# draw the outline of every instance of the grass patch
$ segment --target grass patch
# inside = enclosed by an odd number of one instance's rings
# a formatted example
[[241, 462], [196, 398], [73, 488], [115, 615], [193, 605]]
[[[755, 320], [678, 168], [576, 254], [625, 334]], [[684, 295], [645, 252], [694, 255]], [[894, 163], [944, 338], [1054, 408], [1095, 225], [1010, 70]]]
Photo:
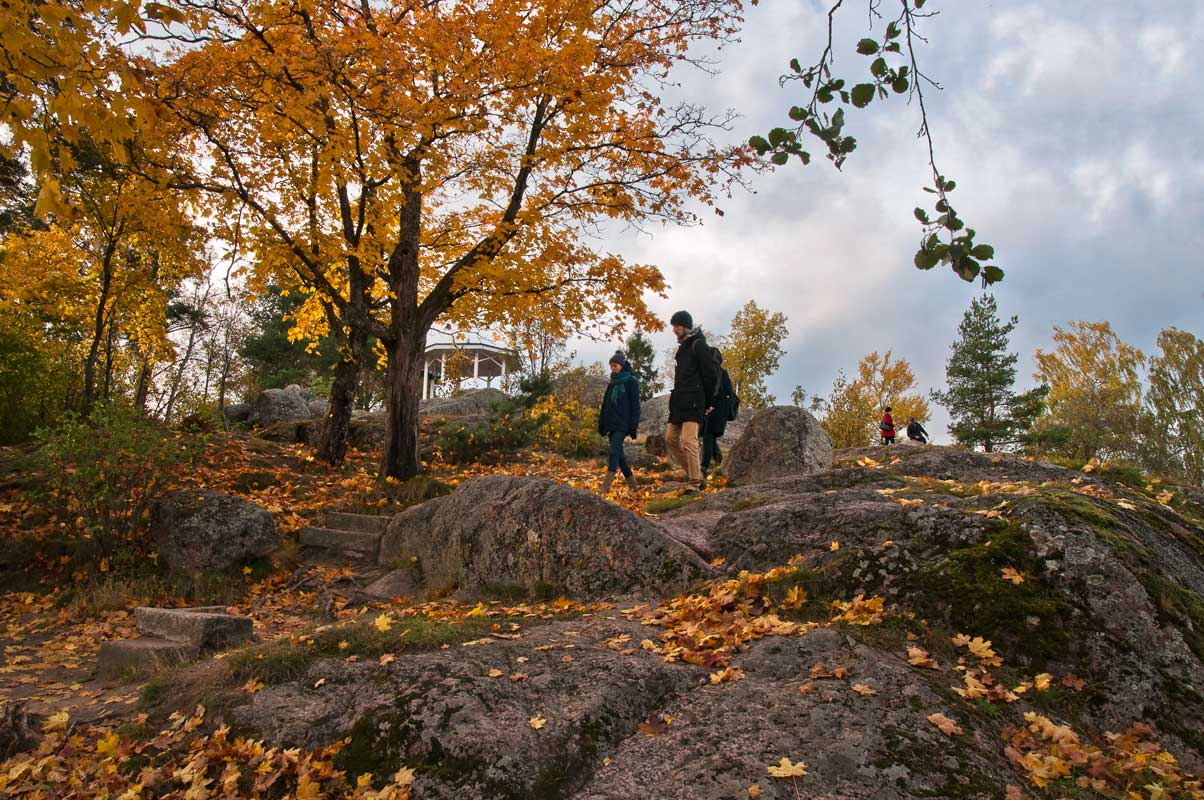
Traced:
[[758, 508], [772, 502], [773, 498], [761, 495], [750, 495], [739, 498], [732, 502], [729, 508], [730, 511], [737, 512]]
[[272, 641], [233, 652], [224, 659], [229, 666], [233, 681], [238, 682], [254, 677], [269, 685], [299, 679], [315, 661], [327, 658], [345, 658], [353, 655], [363, 659], [374, 659], [382, 655], [429, 651], [448, 645], [485, 637], [499, 624], [504, 630], [512, 623], [530, 622], [523, 617], [473, 617], [462, 619], [431, 619], [422, 616], [393, 621], [394, 628], [382, 632], [369, 622], [358, 621], [317, 630], [311, 635]]
[[699, 497], [682, 496], [659, 499], [650, 501], [645, 506], [645, 512], [652, 514], [660, 514], [675, 510], [697, 501]]

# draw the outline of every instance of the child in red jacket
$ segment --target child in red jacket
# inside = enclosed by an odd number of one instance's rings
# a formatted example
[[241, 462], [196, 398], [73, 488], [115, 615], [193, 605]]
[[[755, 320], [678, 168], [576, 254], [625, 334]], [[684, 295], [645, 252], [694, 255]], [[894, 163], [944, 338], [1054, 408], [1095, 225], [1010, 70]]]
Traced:
[[891, 407], [886, 407], [882, 420], [879, 427], [881, 432], [882, 440], [882, 445], [889, 445], [894, 443], [896, 434], [891, 413]]

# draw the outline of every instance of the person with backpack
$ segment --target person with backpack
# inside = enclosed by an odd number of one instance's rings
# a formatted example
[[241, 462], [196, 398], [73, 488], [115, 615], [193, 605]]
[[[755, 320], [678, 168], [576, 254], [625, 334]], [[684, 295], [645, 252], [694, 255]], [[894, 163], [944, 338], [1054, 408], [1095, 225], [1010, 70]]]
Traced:
[[722, 454], [718, 440], [724, 435], [727, 422], [735, 418], [739, 401], [735, 394], [729, 374], [722, 366], [722, 354], [718, 348], [712, 347], [711, 351], [715, 365], [721, 377], [715, 395], [714, 410], [707, 415], [703, 426], [702, 441], [701, 469], [704, 479], [712, 462], [717, 466], [722, 463]]
[[885, 407], [885, 412], [879, 425], [883, 445], [890, 445], [895, 443], [896, 432], [893, 423], [893, 418], [891, 414], [891, 407]]
[[701, 469], [699, 447], [699, 434], [708, 414], [715, 410], [715, 395], [719, 382], [719, 377], [710, 348], [701, 330], [695, 327], [692, 317], [688, 312], [678, 311], [671, 317], [670, 324], [679, 344], [675, 356], [675, 376], [669, 402], [669, 418], [665, 435], [666, 447], [672, 459], [678, 463], [686, 473], [689, 485], [683, 494], [691, 495], [705, 489], [706, 481]]
[[924, 444], [928, 444], [928, 433], [920, 423], [912, 416], [906, 429], [906, 433], [909, 440], [918, 442]]
[[609, 443], [607, 472], [600, 486], [602, 494], [609, 493], [617, 473], [621, 471], [630, 491], [634, 492], [637, 486], [635, 477], [625, 454], [624, 443], [626, 438], [636, 439], [641, 412], [639, 384], [623, 351], [619, 349], [609, 360], [611, 377], [600, 408], [598, 426], [599, 433], [607, 438]]

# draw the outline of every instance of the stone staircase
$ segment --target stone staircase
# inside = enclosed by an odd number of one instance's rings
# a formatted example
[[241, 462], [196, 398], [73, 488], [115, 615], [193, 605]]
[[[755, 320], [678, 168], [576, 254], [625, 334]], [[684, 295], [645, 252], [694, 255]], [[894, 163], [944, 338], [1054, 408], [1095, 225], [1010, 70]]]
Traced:
[[[227, 614], [224, 606], [186, 608], [137, 608], [134, 614], [140, 638], [102, 642], [97, 661], [99, 678], [112, 680], [136, 674], [150, 674], [164, 667], [195, 661], [210, 654], [243, 643], [253, 637], [252, 618]], [[418, 590], [407, 571], [391, 571], [377, 564], [382, 537], [391, 517], [339, 512], [326, 512], [325, 527], [305, 527], [298, 533], [304, 561], [311, 564], [353, 566], [357, 585], [369, 584], [359, 592], [365, 597], [385, 599], [399, 595], [411, 595]]]
[[135, 609], [135, 621], [141, 638], [105, 641], [101, 645], [98, 657], [98, 675], [105, 679], [113, 679], [134, 673], [154, 672], [163, 667], [196, 660], [202, 656], [245, 642], [253, 636], [252, 618], [227, 614], [224, 607], [167, 608], [142, 607]]
[[375, 565], [384, 531], [391, 517], [341, 512], [326, 512], [326, 527], [306, 527], [299, 532], [299, 541], [304, 551], [317, 551], [318, 555], [330, 560]]

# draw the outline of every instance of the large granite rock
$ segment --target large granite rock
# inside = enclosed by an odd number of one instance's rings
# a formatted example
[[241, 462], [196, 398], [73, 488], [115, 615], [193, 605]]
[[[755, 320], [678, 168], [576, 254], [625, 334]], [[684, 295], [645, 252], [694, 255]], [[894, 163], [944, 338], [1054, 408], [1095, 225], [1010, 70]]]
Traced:
[[151, 531], [160, 561], [168, 566], [185, 572], [220, 571], [245, 564], [248, 560], [269, 554], [279, 546], [280, 538], [273, 515], [266, 508], [241, 498], [207, 490], [189, 489], [174, 492], [156, 503], [151, 512]]
[[450, 397], [435, 398], [420, 402], [420, 413], [425, 417], [463, 418], [487, 414], [499, 403], [504, 402], [508, 396], [498, 389], [488, 388], [466, 390]]
[[731, 482], [747, 484], [761, 482], [780, 477], [813, 473], [831, 468], [833, 459], [833, 450], [830, 437], [815, 417], [805, 410], [792, 406], [776, 406], [759, 412], [748, 422], [745, 430], [724, 459], [725, 472]]
[[267, 427], [279, 422], [310, 418], [312, 414], [309, 405], [309, 399], [301, 387], [295, 384], [282, 389], [267, 389], [255, 400], [246, 422], [255, 427]]
[[[569, 800], [732, 800], [758, 795], [765, 800], [916, 800], [935, 797], [999, 800], [1013, 784], [1026, 796], [1038, 796], [1002, 735], [1026, 728], [1026, 712], [1041, 714], [1132, 767], [1154, 752], [1142, 738], [1148, 729], [1177, 763], [1160, 755], [1147, 763], [1204, 771], [1204, 496], [1176, 488], [1170, 500], [1048, 464], [934, 447], [838, 451], [836, 469], [718, 491], [660, 518], [666, 532], [707, 556], [725, 558], [712, 600], [753, 581], [743, 570], [761, 572], [801, 554], [800, 570], [770, 591], [782, 599], [794, 581], [809, 595], [804, 609], [741, 603], [735, 611], [695, 599], [675, 603], [681, 636], [704, 622], [737, 630], [739, 617], [769, 613], [821, 622], [815, 630], [777, 632], [736, 651], [728, 681], [716, 666], [668, 663], [640, 641], [666, 642], [665, 628], [625, 618], [627, 604], [549, 623], [531, 614], [470, 645], [400, 653], [390, 663], [341, 657], [312, 661], [302, 676], [249, 695], [232, 682], [225, 720], [277, 747], [319, 747], [347, 740], [338, 765], [350, 774], [390, 775], [402, 765], [417, 769], [414, 800], [550, 798]], [[578, 494], [543, 494], [534, 481], [455, 493], [394, 518], [447, 551], [488, 540], [490, 549], [460, 549], [455, 558], [526, 562], [535, 552], [560, 553], [546, 529], [614, 528], [620, 519], [599, 517]], [[1004, 664], [990, 671], [1007, 688], [1050, 672], [1052, 689], [1030, 688], [1007, 702], [955, 695], [977, 660], [950, 640], [958, 633], [985, 637]], [[831, 602], [881, 594], [889, 615], [884, 625], [830, 623]], [[1073, 775], [1050, 784], [1049, 797], [1073, 795], [1094, 765], [1065, 761]], [[785, 758], [808, 765], [798, 779], [775, 779], [766, 770]], [[912, 646], [926, 649], [940, 670], [909, 664]], [[943, 734], [930, 717], [938, 713], [954, 721], [965, 733]], [[454, 543], [439, 528], [470, 518]], [[579, 532], [588, 546], [601, 547], [602, 533]], [[1113, 736], [1131, 729], [1125, 756]], [[1008, 566], [1024, 580], [1004, 580]]]
[[521, 587], [533, 593], [557, 592], [581, 599], [632, 592], [669, 592], [682, 589], [706, 572], [706, 566], [694, 552], [666, 536], [649, 521], [588, 492], [543, 479], [495, 475], [462, 483], [454, 492], [395, 515], [381, 543], [380, 562], [389, 566], [415, 556], [427, 591], [445, 591], [456, 588], [469, 593], [488, 587]]

